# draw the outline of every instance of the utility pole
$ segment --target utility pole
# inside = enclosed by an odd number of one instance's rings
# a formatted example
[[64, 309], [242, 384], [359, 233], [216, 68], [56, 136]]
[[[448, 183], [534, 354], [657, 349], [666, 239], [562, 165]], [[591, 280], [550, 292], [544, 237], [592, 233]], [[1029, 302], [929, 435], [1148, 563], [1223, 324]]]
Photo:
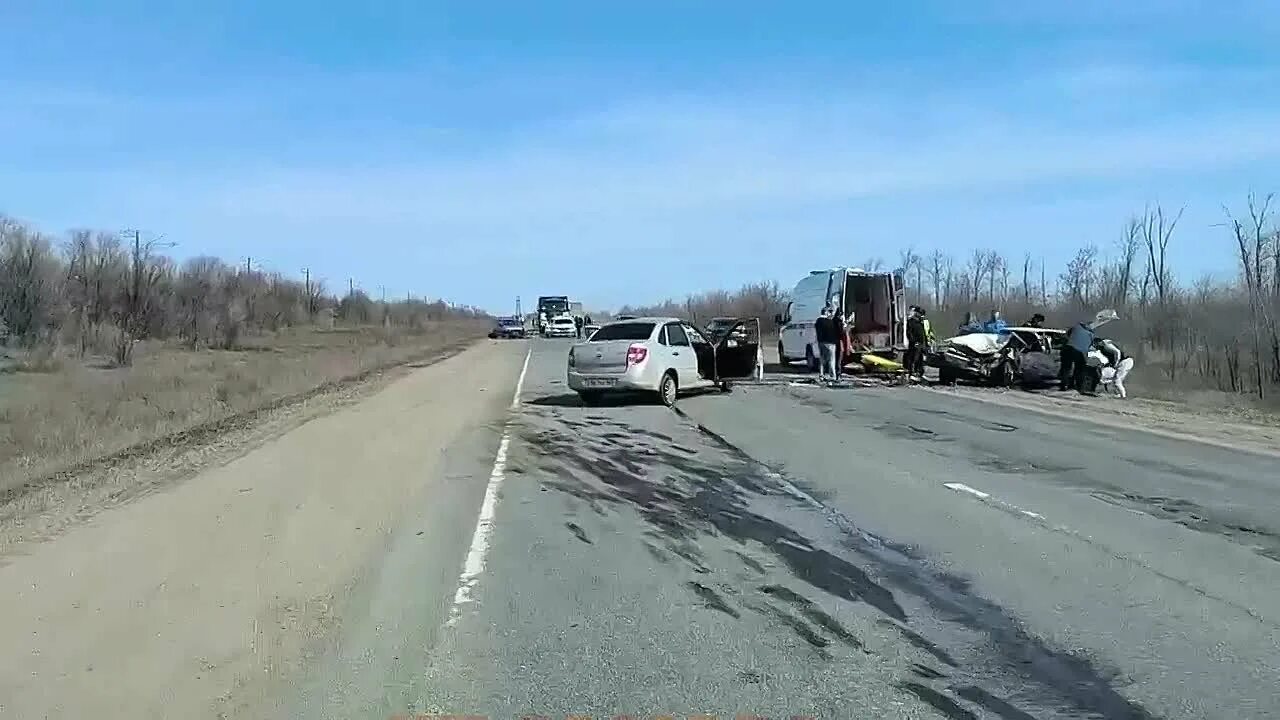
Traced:
[[308, 267], [303, 269], [305, 281], [305, 288], [308, 316], [313, 319], [315, 314], [313, 295], [310, 279], [310, 272]]
[[353, 278], [349, 278], [349, 297], [354, 297], [354, 282]]
[[516, 316], [523, 324], [524, 320], [521, 305], [521, 300], [520, 296], [516, 296]]
[[252, 270], [252, 261], [251, 257], [246, 257], [246, 265], [245, 267], [246, 271], [246, 275], [251, 274]]

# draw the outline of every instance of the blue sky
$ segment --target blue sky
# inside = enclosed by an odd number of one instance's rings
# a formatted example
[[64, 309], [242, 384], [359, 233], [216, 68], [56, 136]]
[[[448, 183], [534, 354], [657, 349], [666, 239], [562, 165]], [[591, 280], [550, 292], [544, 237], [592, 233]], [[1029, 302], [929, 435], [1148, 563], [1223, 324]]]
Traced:
[[144, 227], [179, 243], [174, 253], [246, 257], [289, 274], [308, 266], [336, 287], [347, 282], [507, 310], [516, 295], [570, 294], [603, 308], [769, 278], [788, 286], [810, 269], [941, 247], [962, 257], [976, 246], [1045, 257], [1052, 277], [1082, 242], [1110, 249], [1128, 215], [1155, 201], [1188, 209], [1171, 249], [1184, 277], [1233, 271], [1221, 204], [1240, 205], [1248, 192], [1280, 189], [1280, 4], [1131, 0], [913, 2], [526, 2], [134, 1], [7, 0], [0, 4], [0, 211], [57, 233], [73, 227]]

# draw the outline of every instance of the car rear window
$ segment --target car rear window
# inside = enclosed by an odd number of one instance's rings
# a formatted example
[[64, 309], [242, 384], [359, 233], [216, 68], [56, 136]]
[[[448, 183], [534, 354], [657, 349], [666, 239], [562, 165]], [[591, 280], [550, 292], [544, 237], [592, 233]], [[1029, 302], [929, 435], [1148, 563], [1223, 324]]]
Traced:
[[656, 324], [645, 322], [625, 322], [607, 325], [599, 329], [591, 338], [590, 342], [618, 340], [627, 340], [636, 341], [650, 339]]

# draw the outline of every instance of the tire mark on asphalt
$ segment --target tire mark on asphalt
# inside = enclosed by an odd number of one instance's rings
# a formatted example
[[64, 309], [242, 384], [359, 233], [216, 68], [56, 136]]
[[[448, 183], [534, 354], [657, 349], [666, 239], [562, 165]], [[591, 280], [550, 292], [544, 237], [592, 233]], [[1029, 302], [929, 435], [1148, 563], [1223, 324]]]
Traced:
[[570, 530], [573, 535], [579, 540], [587, 544], [594, 544], [592, 540], [588, 537], [583, 529], [575, 523], [571, 522], [566, 522], [565, 527]]
[[[830, 521], [846, 533], [846, 547], [873, 562], [887, 581], [923, 601], [940, 617], [989, 636], [1005, 665], [993, 680], [1010, 671], [1020, 677], [1028, 676], [1077, 711], [1133, 720], [1154, 720], [1155, 716], [1118, 693], [1113, 686], [1119, 673], [1101, 671], [1088, 659], [1056, 650], [1026, 632], [1018, 622], [1001, 607], [974, 594], [968, 580], [927, 568], [925, 560], [905, 546], [875, 537], [859, 529], [840, 512], [825, 506], [820, 506]], [[755, 460], [724, 437], [677, 410], [678, 414], [745, 462], [787, 482], [778, 472]], [[905, 613], [895, 624], [916, 647], [932, 644], [917, 633], [906, 629]], [[972, 665], [965, 670], [974, 675], [991, 673], [992, 669]], [[924, 642], [917, 644], [907, 632]]]
[[1280, 561], [1280, 535], [1232, 521], [1216, 518], [1214, 511], [1182, 498], [1159, 496], [1149, 496], [1127, 491], [1114, 491], [1097, 489], [1089, 492], [1092, 497], [1106, 503], [1163, 520], [1170, 521], [1194, 531], [1218, 536], [1246, 547], [1261, 556], [1271, 560]]
[[953, 668], [958, 668], [959, 664], [950, 654], [918, 633], [900, 624], [887, 620], [882, 619], [877, 621], [879, 625], [896, 629], [909, 644], [931, 655], [941, 662]]
[[740, 613], [729, 605], [715, 590], [700, 583], [691, 581], [686, 583], [708, 608], [718, 611], [737, 619], [741, 617]]
[[[566, 433], [560, 428], [525, 428], [529, 448], [555, 469], [560, 490], [578, 484], [615, 512], [627, 507], [649, 526], [646, 536], [682, 558], [698, 573], [711, 574], [696, 543], [718, 535], [743, 547], [754, 544], [773, 555], [795, 579], [838, 598], [864, 604], [878, 612], [912, 645], [955, 668], [966, 686], [986, 685], [992, 690], [1011, 689], [1024, 696], [1030, 686], [1037, 707], [1061, 709], [1073, 717], [1083, 714], [1140, 719], [1153, 717], [1113, 690], [1116, 675], [1099, 672], [1089, 661], [1054, 650], [1027, 634], [1003, 608], [973, 594], [967, 581], [935, 570], [908, 549], [861, 531], [842, 514], [799, 490], [794, 484], [713, 431], [690, 420], [711, 443], [693, 456], [672, 450], [668, 443], [635, 441], [642, 433], [624, 433], [630, 441], [601, 437], [601, 432], [627, 428], [624, 422], [595, 422]], [[950, 654], [908, 627], [910, 620], [894, 592], [910, 594], [929, 610], [920, 620], [938, 628], [954, 625], [990, 638], [962, 668]], [[790, 498], [801, 501], [787, 512], [816, 512], [840, 533], [839, 556], [793, 528], [759, 510], [761, 497]], [[815, 626], [777, 606], [743, 600], [742, 605], [791, 629], [824, 659], [833, 659], [820, 620]], [[848, 554], [866, 561], [862, 568]], [[997, 650], [991, 658], [985, 653], [988, 646]]]
[[747, 567], [759, 574], [763, 574], [766, 572], [766, 568], [756, 560], [745, 554], [737, 550], [731, 550], [730, 552], [738, 557], [743, 563]]
[[956, 695], [985, 709], [997, 715], [1004, 720], [1036, 720], [1036, 718], [1004, 700], [995, 696], [988, 692], [975, 686], [952, 688]]
[[816, 653], [825, 660], [831, 660], [832, 656], [826, 649], [832, 642], [821, 635], [811, 626], [801, 619], [778, 607], [768, 604], [746, 603], [747, 607], [760, 614], [776, 619], [808, 644], [813, 647]]
[[945, 674], [921, 663], [911, 663], [911, 671], [915, 674], [927, 680], [933, 680], [945, 678]]
[[760, 588], [761, 592], [781, 599], [795, 606], [805, 618], [855, 649], [865, 651], [865, 646], [850, 632], [833, 617], [818, 607], [809, 599], [783, 586], [777, 585], [768, 585]]
[[978, 720], [977, 715], [942, 693], [916, 682], [903, 682], [898, 684], [898, 687], [909, 692], [947, 717], [953, 720]]

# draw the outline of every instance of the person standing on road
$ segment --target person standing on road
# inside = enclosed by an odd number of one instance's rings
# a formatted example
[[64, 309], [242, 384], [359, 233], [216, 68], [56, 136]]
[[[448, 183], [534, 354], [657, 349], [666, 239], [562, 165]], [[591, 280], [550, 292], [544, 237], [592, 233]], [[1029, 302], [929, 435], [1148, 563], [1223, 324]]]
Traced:
[[582, 316], [574, 316], [574, 320], [576, 333], [576, 337], [581, 340], [584, 322]]
[[1061, 362], [1059, 378], [1059, 386], [1062, 391], [1073, 389], [1080, 390], [1082, 386], [1086, 368], [1087, 355], [1093, 344], [1095, 337], [1095, 333], [1092, 324], [1087, 322], [1081, 322], [1071, 328], [1068, 334], [1067, 341], [1061, 349]]
[[846, 358], [852, 355], [852, 344], [850, 336], [853, 316], [852, 312], [847, 318], [842, 318], [833, 305], [833, 312], [832, 316], [838, 340], [833, 360], [835, 381], [841, 381]]
[[836, 370], [837, 357], [840, 340], [839, 328], [831, 305], [827, 305], [820, 316], [815, 320], [814, 325], [816, 340], [819, 346], [820, 355], [819, 382], [837, 379]]
[[1133, 358], [1126, 354], [1113, 340], [1106, 338], [1100, 338], [1095, 341], [1094, 346], [1107, 357], [1112, 373], [1104, 373], [1104, 384], [1109, 384], [1115, 389], [1117, 396], [1122, 399], [1127, 398], [1127, 391], [1124, 384], [1127, 377], [1133, 368], [1135, 363]]
[[928, 342], [927, 327], [923, 309], [918, 306], [911, 306], [906, 324], [907, 346], [904, 363], [908, 379], [922, 379], [924, 372], [924, 361], [923, 357], [924, 349]]

